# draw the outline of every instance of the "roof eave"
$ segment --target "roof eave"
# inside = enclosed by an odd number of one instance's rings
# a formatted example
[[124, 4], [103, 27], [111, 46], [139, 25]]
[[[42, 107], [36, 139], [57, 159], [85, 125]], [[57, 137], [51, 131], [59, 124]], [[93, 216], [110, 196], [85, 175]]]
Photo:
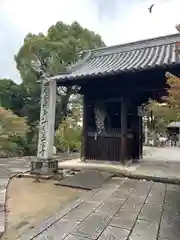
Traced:
[[60, 76], [55, 76], [54, 78], [59, 86], [60, 85], [78, 85], [78, 83], [82, 83], [82, 81], [89, 79], [93, 79], [101, 77], [115, 76], [116, 75], [134, 73], [139, 73], [144, 71], [155, 70], [161, 69], [166, 71], [168, 69], [172, 67], [175, 67], [180, 66], [180, 63], [177, 63], [173, 62], [175, 63], [160, 65], [150, 66], [145, 68], [133, 69], [124, 70], [108, 72], [101, 73], [89, 75], [84, 75], [73, 77], [69, 77], [69, 74], [63, 76], [63, 78]]

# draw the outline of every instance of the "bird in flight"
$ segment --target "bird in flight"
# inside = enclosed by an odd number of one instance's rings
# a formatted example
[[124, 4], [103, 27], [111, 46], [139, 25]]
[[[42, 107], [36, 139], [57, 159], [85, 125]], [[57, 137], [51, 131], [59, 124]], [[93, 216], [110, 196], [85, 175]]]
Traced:
[[153, 3], [149, 8], [148, 8], [150, 13], [152, 13], [152, 9], [154, 5]]

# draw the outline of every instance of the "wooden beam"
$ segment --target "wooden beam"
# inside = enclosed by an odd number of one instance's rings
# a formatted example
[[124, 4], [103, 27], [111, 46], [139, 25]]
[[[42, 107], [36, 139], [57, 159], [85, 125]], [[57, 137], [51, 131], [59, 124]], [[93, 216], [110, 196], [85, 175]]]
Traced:
[[93, 94], [93, 96], [109, 96], [107, 95], [114, 96], [116, 94], [118, 94], [118, 96], [123, 94], [124, 95], [128, 95], [126, 96], [133, 94], [147, 93], [163, 91], [167, 89], [167, 87], [165, 86], [162, 87], [160, 86], [152, 88], [141, 88], [141, 86], [140, 85], [137, 89], [135, 86], [132, 88], [126, 87], [128, 88], [122, 88], [120, 85], [119, 88], [115, 89], [109, 87], [109, 89], [103, 89], [103, 87], [99, 93], [99, 91], [95, 93], [93, 90], [97, 88], [92, 88], [89, 86], [88, 90], [80, 92], [82, 93], [80, 94], [86, 94], [90, 96], [92, 96], [92, 92]]

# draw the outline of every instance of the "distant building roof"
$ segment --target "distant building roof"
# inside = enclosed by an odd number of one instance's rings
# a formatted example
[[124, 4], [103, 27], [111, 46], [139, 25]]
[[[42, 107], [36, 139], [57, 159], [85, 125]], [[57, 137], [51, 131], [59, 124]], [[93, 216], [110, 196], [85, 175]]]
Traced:
[[85, 55], [82, 60], [78, 61], [74, 66], [69, 69], [67, 73], [63, 73], [57, 76], [51, 78], [51, 79], [62, 80], [73, 80], [87, 77], [100, 76], [111, 74], [117, 74], [123, 72], [143, 70], [150, 69], [150, 68], [168, 66], [175, 64], [180, 63], [180, 60], [176, 51], [176, 43], [180, 41], [180, 34], [175, 34], [166, 36], [150, 39], [134, 42], [119, 45], [110, 47], [106, 47], [92, 50], [86, 51]]
[[166, 127], [171, 128], [180, 128], [180, 122], [172, 122]]

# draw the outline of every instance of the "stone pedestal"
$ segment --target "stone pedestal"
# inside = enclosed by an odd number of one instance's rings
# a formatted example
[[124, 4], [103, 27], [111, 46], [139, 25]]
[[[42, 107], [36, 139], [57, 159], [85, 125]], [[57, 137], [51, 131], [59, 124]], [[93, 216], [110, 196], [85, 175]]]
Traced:
[[42, 161], [36, 160], [38, 161], [31, 161], [31, 172], [32, 174], [45, 175], [53, 175], [57, 173], [58, 169], [58, 160], [54, 160], [50, 159], [52, 160], [46, 160]]
[[55, 120], [56, 98], [56, 82], [54, 81], [45, 81], [42, 83], [41, 92], [41, 110], [40, 114], [39, 135], [38, 144], [37, 161], [32, 161], [31, 164], [31, 173], [38, 174], [48, 175], [57, 172], [58, 168], [58, 161], [53, 159], [53, 154], [54, 136]]

